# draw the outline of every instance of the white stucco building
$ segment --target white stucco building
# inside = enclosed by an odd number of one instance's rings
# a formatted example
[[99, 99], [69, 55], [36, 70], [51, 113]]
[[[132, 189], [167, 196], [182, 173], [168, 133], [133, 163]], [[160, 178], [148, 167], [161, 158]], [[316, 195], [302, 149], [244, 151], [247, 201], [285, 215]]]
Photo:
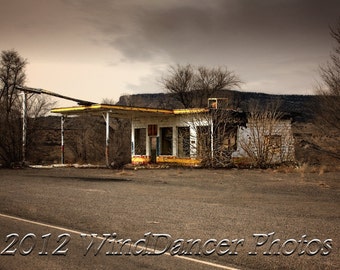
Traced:
[[[279, 120], [270, 132], [254, 132], [254, 124], [250, 122], [245, 126], [244, 113], [226, 108], [221, 109], [217, 107], [217, 99], [210, 99], [209, 108], [185, 109], [176, 109], [172, 110], [98, 104], [92, 105], [53, 109], [51, 113], [58, 113], [62, 115], [78, 115], [82, 114], [103, 115], [106, 121], [106, 164], [110, 164], [108, 153], [110, 128], [109, 123], [110, 117], [127, 118], [131, 120], [131, 163], [136, 164], [159, 163], [173, 163], [192, 166], [198, 166], [207, 161], [217, 164], [222, 164], [226, 162], [232, 162], [249, 161], [252, 157], [249, 150], [256, 152], [260, 146], [267, 147], [272, 156], [271, 160], [273, 163], [291, 160], [294, 156], [294, 151], [290, 120]], [[260, 138], [264, 142], [258, 145], [254, 142]]]

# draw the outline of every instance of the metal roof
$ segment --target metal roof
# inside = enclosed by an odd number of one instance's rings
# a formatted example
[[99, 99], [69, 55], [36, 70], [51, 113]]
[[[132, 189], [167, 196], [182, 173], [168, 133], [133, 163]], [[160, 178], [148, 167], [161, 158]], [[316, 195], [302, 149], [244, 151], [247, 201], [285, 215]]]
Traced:
[[15, 88], [21, 91], [30, 93], [39, 94], [44, 94], [60, 98], [77, 102], [79, 106], [80, 105], [87, 105], [87, 106], [95, 104], [94, 102], [88, 101], [83, 100], [70, 97], [63, 95], [47, 90], [46, 90], [39, 88], [34, 88], [23, 86], [16, 85]]

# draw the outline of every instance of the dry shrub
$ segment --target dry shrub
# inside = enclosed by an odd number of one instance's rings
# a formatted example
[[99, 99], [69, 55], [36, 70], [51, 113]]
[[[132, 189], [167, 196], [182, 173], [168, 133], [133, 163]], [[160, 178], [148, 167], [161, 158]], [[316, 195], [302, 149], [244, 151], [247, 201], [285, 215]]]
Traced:
[[319, 166], [309, 166], [309, 172], [312, 173], [319, 173], [320, 169]]
[[320, 166], [319, 171], [319, 175], [322, 175], [326, 172], [328, 172], [327, 167], [325, 165], [321, 165], [323, 166]]
[[299, 174], [300, 173], [301, 178], [304, 178], [305, 177], [305, 173], [307, 173], [310, 168], [308, 164], [309, 163], [303, 163], [303, 164], [297, 167], [296, 170]]
[[278, 167], [277, 167], [275, 171], [276, 172], [288, 174], [289, 173], [293, 173], [295, 172], [295, 168], [294, 166], [282, 165]]
[[322, 188], [330, 188], [330, 186], [324, 182], [319, 182], [318, 185]]

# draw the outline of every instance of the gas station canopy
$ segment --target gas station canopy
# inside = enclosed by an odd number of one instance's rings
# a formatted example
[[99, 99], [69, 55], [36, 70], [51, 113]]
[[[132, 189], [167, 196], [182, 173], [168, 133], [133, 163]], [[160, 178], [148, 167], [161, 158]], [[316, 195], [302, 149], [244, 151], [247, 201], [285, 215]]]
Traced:
[[132, 118], [135, 116], [159, 116], [184, 114], [193, 113], [202, 113], [210, 111], [206, 108], [186, 109], [173, 109], [175, 110], [164, 109], [150, 108], [140, 107], [122, 106], [118, 105], [96, 104], [86, 106], [77, 106], [71, 107], [55, 108], [50, 111], [53, 113], [58, 113], [64, 115], [78, 115], [83, 114], [98, 115], [102, 115], [105, 113], [109, 113], [111, 117], [124, 118]]

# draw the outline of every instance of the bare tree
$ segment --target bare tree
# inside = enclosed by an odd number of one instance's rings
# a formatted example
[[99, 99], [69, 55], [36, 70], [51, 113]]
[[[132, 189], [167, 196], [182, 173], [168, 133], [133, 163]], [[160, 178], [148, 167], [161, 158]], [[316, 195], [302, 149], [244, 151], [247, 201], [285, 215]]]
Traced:
[[266, 105], [260, 104], [258, 100], [253, 100], [249, 102], [247, 121], [247, 127], [239, 127], [238, 138], [238, 151], [243, 158], [248, 159], [247, 164], [248, 162], [257, 167], [266, 167], [272, 164], [279, 163], [286, 161], [293, 161], [294, 157], [293, 148], [293, 138], [290, 123], [290, 119], [283, 121], [283, 113], [279, 111], [279, 102], [275, 101], [271, 102]]
[[194, 70], [191, 65], [182, 66], [178, 65], [176, 66], [170, 66], [169, 72], [168, 76], [163, 78], [161, 83], [162, 83], [164, 88], [170, 93], [174, 94], [176, 99], [183, 104], [184, 108], [188, 108], [192, 106], [193, 96], [192, 94], [195, 89], [195, 79]]
[[99, 163], [103, 162], [104, 158], [105, 134], [105, 122], [102, 116], [93, 116], [86, 114], [84, 114], [77, 117], [71, 117], [66, 119], [65, 124], [65, 146], [66, 162], [73, 163], [73, 162], [86, 163]]
[[[83, 114], [76, 117], [70, 117], [65, 122], [65, 150], [66, 162], [71, 163], [75, 162], [82, 163], [103, 164], [105, 161], [105, 126], [106, 124], [103, 116], [98, 116], [87, 114]], [[110, 130], [109, 158], [110, 158], [109, 164], [113, 167], [120, 167], [130, 161], [130, 151], [125, 151], [130, 147], [131, 143], [130, 135], [131, 131], [130, 121], [128, 119], [110, 118], [109, 126]]]
[[115, 105], [117, 103], [114, 99], [110, 98], [103, 98], [101, 103], [103, 104], [110, 105]]
[[20, 110], [20, 100], [19, 95], [15, 87], [18, 85], [23, 85], [25, 81], [25, 68], [27, 61], [20, 56], [15, 50], [11, 50], [1, 52], [0, 69], [0, 121], [1, 125], [0, 134], [1, 137], [0, 142], [0, 157], [6, 166], [21, 160], [21, 140], [20, 117], [21, 117]]
[[15, 88], [15, 86], [24, 84], [26, 77], [25, 72], [25, 68], [28, 62], [20, 56], [16, 51], [13, 50], [1, 51], [0, 72], [0, 79], [1, 87], [0, 98], [1, 106], [5, 111], [7, 117], [18, 100], [18, 94]]
[[329, 92], [331, 94], [339, 96], [340, 94], [340, 17], [337, 25], [336, 28], [330, 28], [330, 32], [333, 39], [335, 40], [336, 44], [334, 50], [334, 51], [331, 55], [331, 61], [327, 66], [323, 68], [321, 66], [321, 75], [326, 85], [328, 86]]
[[42, 128], [40, 123], [40, 119], [48, 114], [51, 108], [56, 106], [57, 102], [50, 97], [45, 95], [35, 94], [30, 94], [27, 98], [27, 117], [26, 146], [26, 150], [27, 160], [32, 161], [40, 160], [41, 153], [37, 152], [38, 146], [42, 143], [41, 139], [41, 135], [40, 133]]
[[210, 69], [201, 65], [197, 70], [195, 78], [195, 96], [196, 106], [201, 107], [206, 107], [208, 98], [212, 97], [217, 91], [230, 87], [238, 87], [242, 81], [233, 73], [235, 72], [230, 71], [225, 67], [212, 68]]
[[36, 94], [32, 94], [28, 96], [27, 101], [27, 117], [34, 120], [35, 119], [39, 117], [43, 117], [47, 115], [50, 111], [50, 109], [56, 106], [57, 102], [50, 97], [45, 95]]
[[334, 51], [330, 56], [330, 61], [326, 64], [320, 67], [320, 73], [323, 83], [318, 86], [317, 92], [320, 96], [320, 102], [321, 108], [319, 114], [321, 121], [324, 127], [329, 128], [327, 127], [335, 128], [339, 134], [340, 126], [340, 17], [337, 26], [334, 28], [330, 28], [330, 33], [332, 37], [336, 43]]
[[167, 92], [174, 94], [175, 98], [186, 108], [197, 107], [207, 107], [207, 99], [213, 95], [216, 91], [232, 87], [237, 87], [240, 85], [241, 81], [238, 76], [233, 73], [235, 72], [229, 71], [226, 67], [208, 68], [203, 66], [195, 67], [188, 65], [184, 66], [179, 65], [170, 67], [168, 76], [162, 78], [161, 83]]
[[[16, 86], [24, 85], [26, 76], [25, 73], [25, 68], [27, 64], [27, 60], [21, 57], [18, 52], [11, 50], [1, 51], [0, 70], [0, 154], [0, 158], [3, 165], [7, 166], [18, 163], [23, 160], [23, 139], [22, 121], [23, 123], [22, 106], [23, 102], [21, 92], [16, 89]], [[28, 121], [27, 138], [25, 145], [25, 149], [33, 146], [36, 140], [35, 136], [36, 126], [36, 119], [47, 114], [49, 110], [55, 103], [55, 102], [46, 96], [34, 94], [26, 94], [27, 100], [26, 104]]]
[[[334, 50], [330, 56], [330, 60], [324, 65], [320, 66], [320, 73], [322, 81], [318, 86], [316, 90], [319, 100], [319, 109], [317, 113], [316, 121], [318, 129], [317, 140], [315, 143], [322, 149], [324, 154], [337, 160], [340, 160], [340, 92], [340, 16], [336, 27], [330, 28], [330, 33], [335, 42]], [[321, 143], [326, 140], [327, 144]]]
[[227, 167], [231, 166], [231, 155], [236, 150], [237, 134], [238, 125], [239, 126], [245, 125], [245, 113], [224, 108], [212, 108], [208, 111], [204, 112], [200, 111], [195, 114], [193, 114], [186, 120], [186, 127], [178, 127], [178, 155], [181, 157], [191, 157], [199, 159], [201, 167], [216, 168]]

